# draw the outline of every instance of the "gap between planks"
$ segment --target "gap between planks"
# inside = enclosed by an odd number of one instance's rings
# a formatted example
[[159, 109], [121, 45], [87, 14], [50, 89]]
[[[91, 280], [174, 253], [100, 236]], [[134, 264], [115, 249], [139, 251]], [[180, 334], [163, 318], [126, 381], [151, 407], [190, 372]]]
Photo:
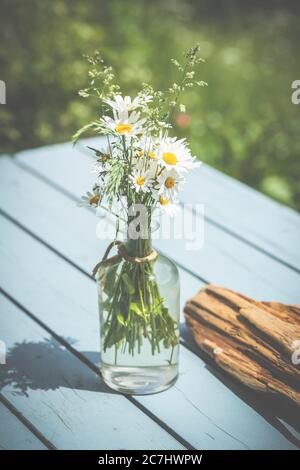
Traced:
[[[241, 235], [234, 230], [224, 225], [220, 222], [214, 219], [214, 217], [208, 216], [204, 213], [204, 218], [206, 222], [214, 226], [222, 231], [244, 243], [260, 252], [265, 255], [282, 264], [288, 268], [300, 274], [300, 269], [277, 255], [269, 251], [265, 247], [261, 246], [242, 235]], [[79, 141], [78, 148], [79, 152], [91, 159], [91, 154]], [[18, 160], [17, 163], [24, 168], [26, 166], [19, 162]], [[180, 201], [180, 204], [183, 208], [185, 202]], [[195, 209], [187, 209], [195, 214]]]
[[[261, 287], [262, 283], [257, 280], [261, 276], [261, 280], [266, 284], [267, 292], [275, 286], [276, 282], [278, 283], [280, 276], [283, 276], [285, 270], [287, 277], [289, 272], [292, 274], [288, 277], [289, 282], [282, 286], [278, 291], [278, 295], [284, 294], [284, 298], [278, 299], [277, 300], [288, 302], [288, 297], [294, 296], [289, 301], [295, 303], [298, 295], [296, 289], [296, 273], [285, 265], [266, 255], [264, 253], [257, 249], [255, 245], [252, 247], [240, 240], [239, 250], [243, 250], [243, 246], [248, 248], [249, 253], [248, 254], [253, 263], [254, 263], [251, 251], [253, 249], [253, 254], [257, 253], [258, 257], [256, 262], [263, 262], [263, 259], [269, 260], [268, 264], [266, 269], [274, 272], [274, 267], [278, 266], [278, 270], [275, 269], [276, 275], [274, 280], [270, 281], [268, 277], [263, 277], [266, 275], [256, 271], [251, 274], [251, 270], [250, 272], [253, 282], [252, 287], [259, 292], [257, 294], [260, 298], [263, 293]], [[73, 192], [64, 188], [58, 183], [30, 166], [18, 160], [12, 159], [13, 163], [23, 170], [30, 174], [62, 194], [63, 194], [75, 202], [79, 202], [79, 198], [76, 197]], [[208, 272], [204, 278], [196, 269], [195, 271], [195, 265], [192, 272], [186, 265], [183, 265], [179, 260], [175, 259], [177, 265], [201, 281], [207, 283]], [[239, 258], [235, 258], [231, 275], [228, 282], [229, 282], [233, 275], [240, 267]], [[244, 282], [246, 273], [244, 264], [243, 268], [244, 272], [244, 277], [242, 277], [242, 286], [235, 286], [235, 290], [243, 290], [248, 284]], [[219, 249], [219, 253], [222, 259], [223, 254], [225, 258], [227, 257], [230, 262], [230, 257], [227, 251], [223, 253]], [[211, 271], [208, 261], [205, 257], [201, 260], [207, 264], [205, 264], [209, 271]], [[235, 241], [232, 236], [227, 234], [228, 240], [226, 241]], [[214, 280], [214, 284], [219, 284], [223, 281]], [[255, 292], [246, 292], [250, 295], [255, 296]], [[165, 251], [165, 247], [161, 251], [163, 254]], [[271, 291], [266, 295], [271, 296]], [[280, 288], [280, 284], [276, 286]], [[209, 250], [212, 250], [212, 245]], [[193, 260], [189, 258], [191, 262]], [[172, 260], [172, 255], [170, 257]], [[213, 234], [209, 234], [214, 236]]]
[[[8, 293], [0, 287], [0, 292], [20, 309], [24, 313], [37, 323], [62, 344], [74, 355], [100, 376], [102, 376], [98, 368], [83, 355], [75, 349], [66, 341], [40, 320], [25, 307], [17, 301]], [[95, 282], [95, 280], [91, 275], [53, 247], [21, 224], [1, 209], [0, 208], [0, 213], [13, 224], [44, 246], [56, 255], [86, 276]], [[299, 442], [294, 437], [291, 433], [287, 431], [286, 427], [279, 422], [276, 417], [268, 415], [262, 407], [258, 406], [257, 402], [248, 397], [243, 396], [239, 393], [236, 394], [244, 401], [245, 401], [267, 420], [266, 421], [285, 436], [291, 442], [299, 446]], [[164, 422], [144, 406], [132, 397], [124, 396], [149, 417], [159, 425], [185, 447], [190, 450], [196, 449], [192, 445], [179, 435]], [[181, 337], [180, 342], [182, 346], [203, 360], [204, 355], [194, 347], [188, 344], [185, 339]], [[198, 278], [194, 273], [190, 273]]]
[[[55, 450], [57, 449], [39, 430], [24, 416], [22, 414], [15, 406], [0, 393], [0, 401], [18, 420], [44, 445], [49, 450]], [[0, 292], [2, 292], [1, 286], [0, 288]]]
[[[207, 222], [231, 236], [235, 238], [253, 248], [277, 262], [283, 265], [299, 274], [300, 274], [300, 269], [272, 253], [268, 251], [264, 248], [259, 246], [250, 240], [247, 239], [243, 236], [224, 226], [210, 217], [204, 214], [204, 217]], [[179, 204], [184, 205], [184, 202]], [[193, 214], [195, 211], [193, 208]]]
[[[61, 193], [63, 193], [74, 201], [78, 201], [78, 199], [71, 193], [67, 191], [64, 191], [60, 185], [58, 185], [51, 180], [50, 180], [42, 175], [40, 173], [17, 162], [18, 167], [19, 166], [30, 173], [34, 173], [34, 177], [35, 175], [39, 180], [43, 180], [49, 185], [54, 186], [56, 190], [57, 190]], [[177, 262], [177, 265], [190, 274], [204, 283], [208, 283], [208, 280], [196, 274], [190, 270], [189, 270], [184, 266]], [[66, 259], [66, 262], [67, 261], [78, 269], [85, 273], [90, 278], [89, 274], [80, 267], [76, 265], [69, 259], [67, 259], [61, 253], [57, 253], [62, 257]], [[194, 349], [190, 349], [189, 345], [188, 349], [192, 350], [194, 353], [195, 351]], [[39, 240], [42, 241], [43, 243], [43, 240]], [[185, 345], [187, 346], [186, 342]], [[30, 232], [29, 233], [32, 235]]]
[[[155, 449], [159, 448], [176, 449], [185, 449], [182, 445], [149, 417], [122, 396], [118, 394], [112, 394], [99, 377], [79, 359], [62, 345], [5, 296], [0, 294], [1, 307], [8, 313], [3, 320], [5, 335], [11, 356], [17, 375], [13, 378], [6, 375], [8, 388], [4, 387], [3, 394], [18, 409], [57, 447], [63, 449], [113, 449], [120, 448]], [[84, 428], [90, 428], [91, 432], [81, 435]], [[128, 435], [128, 429], [134, 431]], [[19, 395], [15, 390], [23, 392]], [[14, 326], [20, 324], [20, 329]]]
[[[78, 358], [82, 362], [100, 377], [101, 377], [101, 373], [98, 367], [96, 366], [82, 354], [74, 348], [63, 338], [55, 332], [20, 303], [1, 287], [0, 288], [0, 293], [13, 304], [22, 312], [46, 331], [57, 341], [64, 346], [67, 350]], [[175, 439], [184, 447], [188, 450], [196, 450], [194, 447], [165, 423], [157, 416], [140, 403], [133, 397], [124, 394], [120, 394], [134, 405]], [[22, 422], [50, 449], [55, 449], [55, 446], [42, 435], [26, 418], [22, 417]], [[22, 416], [20, 412], [14, 408], [12, 404], [0, 394], [0, 400], [3, 398], [8, 405], [18, 413], [17, 417]]]
[[[64, 256], [63, 254], [59, 252], [54, 248], [53, 248], [46, 242], [28, 230], [28, 229], [12, 219], [9, 215], [8, 218], [19, 226], [19, 228], [27, 232], [31, 236], [35, 238], [41, 243], [42, 243], [71, 265], [82, 272], [89, 277], [91, 277], [88, 273], [78, 266], [72, 261]], [[41, 180], [52, 186], [56, 187], [55, 189], [69, 197], [74, 201], [79, 201], [73, 194], [66, 191], [62, 191], [62, 188], [46, 178], [46, 177], [41, 176], [38, 172], [34, 172], [36, 177]], [[183, 266], [181, 268], [188, 272], [195, 277], [199, 279], [203, 282], [208, 282], [204, 279], [195, 274], [194, 272], [190, 271]], [[21, 164], [20, 166], [31, 173], [34, 173], [31, 169], [29, 170]], [[187, 346], [185, 342], [185, 346], [194, 353], [196, 351]], [[276, 427], [276, 425], [272, 419], [272, 425]], [[181, 264], [177, 262], [177, 266]], [[282, 429], [279, 430], [282, 432]]]

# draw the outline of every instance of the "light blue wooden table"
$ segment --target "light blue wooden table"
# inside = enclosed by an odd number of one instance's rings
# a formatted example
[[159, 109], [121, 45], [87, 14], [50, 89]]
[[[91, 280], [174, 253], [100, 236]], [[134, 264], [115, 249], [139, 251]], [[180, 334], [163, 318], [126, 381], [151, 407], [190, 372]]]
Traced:
[[[298, 417], [288, 409], [275, 407], [272, 401], [261, 398], [227, 377], [195, 349], [182, 320], [180, 376], [175, 386], [166, 392], [151, 396], [129, 398], [111, 391], [103, 384], [99, 370], [99, 331], [95, 282], [89, 273], [108, 243], [95, 238], [96, 219], [92, 211], [76, 207], [79, 196], [89, 189], [94, 177], [90, 172], [91, 156], [85, 145], [97, 145], [95, 139], [81, 142], [75, 149], [69, 143], [21, 152], [13, 156], [1, 156], [0, 161], [0, 261], [1, 280], [0, 305], [0, 340], [5, 342], [7, 350], [7, 365], [0, 365], [0, 448], [11, 449], [191, 449], [295, 449], [300, 438]], [[156, 246], [177, 262], [180, 269], [182, 304], [208, 282], [235, 289], [258, 299], [300, 303], [300, 218], [297, 213], [278, 204], [246, 186], [205, 165], [191, 174], [182, 197], [182, 202], [205, 204], [205, 244], [199, 252], [184, 251], [183, 241], [157, 241]]]

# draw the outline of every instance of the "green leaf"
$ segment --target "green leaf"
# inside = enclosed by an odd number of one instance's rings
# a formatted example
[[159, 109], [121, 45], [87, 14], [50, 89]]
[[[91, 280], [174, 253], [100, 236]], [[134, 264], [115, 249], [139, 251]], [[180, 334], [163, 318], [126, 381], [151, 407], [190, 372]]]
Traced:
[[104, 340], [104, 350], [111, 347], [119, 342], [126, 337], [126, 330], [123, 325], [119, 325], [113, 329], [113, 334], [109, 335], [110, 331], [109, 330]]
[[164, 314], [164, 309], [163, 307], [165, 300], [162, 296], [157, 303], [151, 308], [152, 313], [155, 315], [160, 315]]
[[118, 321], [122, 326], [126, 326], [126, 321], [121, 312], [118, 312], [116, 316]]
[[143, 313], [139, 306], [135, 302], [131, 302], [130, 305], [130, 310], [137, 314], [139, 316], [144, 317]]

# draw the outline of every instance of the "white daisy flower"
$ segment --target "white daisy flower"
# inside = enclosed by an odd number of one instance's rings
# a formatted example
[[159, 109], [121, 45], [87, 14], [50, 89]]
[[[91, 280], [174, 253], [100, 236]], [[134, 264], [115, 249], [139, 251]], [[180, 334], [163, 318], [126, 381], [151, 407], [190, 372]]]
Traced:
[[178, 213], [179, 209], [179, 204], [174, 201], [172, 202], [168, 197], [161, 195], [160, 195], [158, 200], [161, 211], [171, 217], [175, 216]]
[[97, 158], [97, 161], [93, 163], [93, 165], [92, 172], [97, 173], [109, 170], [111, 166], [111, 158], [112, 160], [111, 153], [111, 149], [108, 145], [106, 148], [102, 148], [98, 150], [97, 149], [93, 149], [90, 147], [88, 147], [94, 151]]
[[179, 140], [175, 138], [168, 137], [161, 140], [159, 145], [158, 156], [160, 163], [168, 170], [174, 169], [181, 172], [182, 170], [183, 172], [197, 167], [202, 163], [196, 162], [194, 157], [192, 157], [191, 153], [184, 138]]
[[81, 201], [79, 204], [79, 206], [84, 206], [93, 207], [97, 208], [101, 202], [102, 197], [100, 192], [100, 188], [99, 187], [95, 187], [92, 191], [93, 192], [88, 191], [85, 196], [83, 196], [81, 197]]
[[143, 169], [141, 165], [139, 165], [135, 170], [133, 174], [134, 175], [129, 176], [132, 186], [135, 190], [137, 192], [149, 192], [151, 189], [153, 181], [153, 176], [151, 171]]
[[148, 102], [152, 100], [152, 97], [149, 95], [145, 95], [141, 97], [136, 97], [132, 100], [130, 96], [125, 96], [124, 98], [120, 95], [116, 95], [114, 100], [105, 100], [105, 104], [106, 103], [114, 110], [119, 114], [123, 113], [125, 111], [129, 112], [133, 111], [138, 108], [143, 106]]
[[143, 132], [143, 124], [145, 123], [145, 119], [140, 119], [140, 113], [134, 111], [130, 114], [128, 114], [128, 111], [123, 111], [122, 113], [118, 114], [114, 112], [114, 119], [108, 116], [104, 116], [101, 121], [108, 129], [112, 130], [115, 134], [119, 135], [130, 136], [134, 136]]
[[161, 173], [158, 177], [157, 181], [159, 186], [158, 189], [158, 193], [163, 196], [170, 198], [174, 198], [180, 190], [181, 190], [185, 180], [183, 176], [178, 173], [175, 169], [168, 171], [166, 170]]

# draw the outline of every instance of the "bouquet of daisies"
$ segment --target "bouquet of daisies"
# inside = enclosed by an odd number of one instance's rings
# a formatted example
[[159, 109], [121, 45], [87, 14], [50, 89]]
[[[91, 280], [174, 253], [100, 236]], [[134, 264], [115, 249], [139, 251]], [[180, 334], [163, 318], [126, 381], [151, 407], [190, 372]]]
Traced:
[[[105, 66], [99, 54], [88, 58], [91, 68], [89, 73], [91, 80], [90, 86], [79, 93], [84, 97], [94, 97], [100, 102], [101, 114], [99, 118], [79, 130], [74, 137], [76, 141], [86, 131], [93, 130], [96, 134], [105, 136], [106, 145], [99, 148], [91, 148], [96, 158], [94, 169], [97, 174], [97, 179], [93, 188], [82, 199], [84, 204], [99, 209], [108, 211], [116, 216], [116, 238], [117, 240], [121, 219], [128, 228], [133, 218], [132, 206], [142, 205], [147, 213], [146, 233], [150, 232], [153, 215], [156, 210], [162, 211], [170, 216], [174, 215], [178, 209], [178, 194], [184, 183], [186, 174], [200, 164], [193, 156], [185, 139], [178, 139], [170, 135], [174, 111], [178, 106], [181, 112], [185, 112], [185, 108], [178, 100], [183, 91], [194, 86], [206, 86], [205, 82], [195, 79], [195, 66], [202, 60], [199, 56], [199, 45], [187, 51], [184, 57], [184, 64], [172, 59], [180, 74], [180, 80], [165, 91], [157, 91], [147, 84], [143, 84], [142, 89], [134, 99], [128, 96], [122, 97], [111, 67]], [[166, 307], [153, 274], [153, 261], [134, 264], [124, 258], [120, 266], [111, 266], [110, 279], [113, 272], [113, 280], [106, 289], [106, 297], [103, 308], [108, 310], [102, 333], [104, 350], [113, 346], [117, 349], [127, 347], [132, 354], [141, 347], [141, 336], [150, 339], [153, 354], [160, 349], [160, 342], [164, 341], [164, 346], [173, 348], [178, 342], [178, 327]], [[129, 256], [143, 258], [149, 256], [151, 249], [148, 237], [142, 236], [128, 241], [126, 248]]]

